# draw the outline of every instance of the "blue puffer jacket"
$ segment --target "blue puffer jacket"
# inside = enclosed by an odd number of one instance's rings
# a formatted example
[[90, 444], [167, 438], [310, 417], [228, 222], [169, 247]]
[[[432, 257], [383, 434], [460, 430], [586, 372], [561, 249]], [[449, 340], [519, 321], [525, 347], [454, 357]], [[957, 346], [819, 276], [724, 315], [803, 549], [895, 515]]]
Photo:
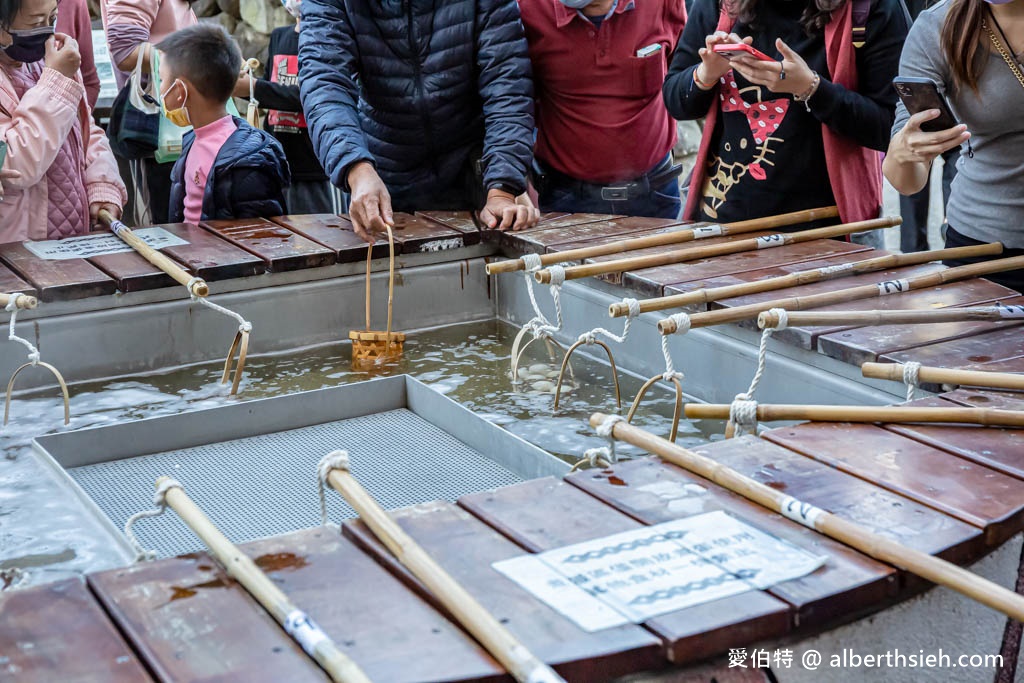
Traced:
[[[203, 199], [202, 220], [281, 216], [287, 213], [284, 189], [290, 185], [290, 171], [282, 147], [270, 134], [254, 128], [241, 118], [235, 117], [234, 122], [237, 128], [222, 146], [216, 158], [213, 170], [208, 176]], [[184, 182], [185, 162], [195, 138], [194, 130], [184, 136], [182, 154], [172, 169], [169, 208], [169, 222], [180, 222], [184, 220], [185, 186]]]
[[482, 152], [483, 190], [501, 186], [518, 193], [524, 190], [532, 151], [533, 117], [533, 88], [526, 42], [516, 0], [304, 0], [299, 52], [301, 97], [316, 153], [333, 184], [346, 189], [347, 168], [361, 160], [371, 161], [390, 190], [396, 208], [470, 208], [435, 205], [454, 193], [465, 198], [466, 175]]

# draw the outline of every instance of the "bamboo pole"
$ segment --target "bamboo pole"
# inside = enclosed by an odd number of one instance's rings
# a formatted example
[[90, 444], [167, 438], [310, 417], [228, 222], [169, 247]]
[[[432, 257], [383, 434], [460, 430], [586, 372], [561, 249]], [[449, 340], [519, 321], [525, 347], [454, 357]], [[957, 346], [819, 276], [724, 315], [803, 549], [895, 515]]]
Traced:
[[205, 297], [210, 293], [205, 281], [194, 277], [166, 255], [151, 247], [120, 221], [116, 219], [107, 210], [100, 210], [99, 215], [99, 220], [124, 242], [130, 246], [150, 263], [158, 268], [171, 277], [180, 284], [190, 289], [190, 293], [199, 297]]
[[166, 484], [173, 484], [166, 490], [165, 501], [203, 542], [220, 563], [228, 574], [242, 585], [307, 653], [328, 673], [333, 681], [349, 683], [370, 683], [369, 679], [356, 664], [341, 651], [281, 590], [250, 558], [230, 542], [188, 495], [167, 476], [157, 479], [157, 489]]
[[[1024, 597], [945, 560], [903, 545], [854, 523], [760, 483], [718, 462], [666, 441], [642, 429], [624, 422], [617, 422], [612, 429], [613, 437], [653, 453], [663, 460], [705, 478], [766, 508], [881, 561], [888, 563], [935, 583], [949, 588], [1019, 621], [1024, 621]], [[589, 421], [595, 428], [605, 422], [607, 416], [597, 413]]]
[[[897, 217], [889, 217], [789, 233], [781, 233], [711, 245], [696, 246], [643, 256], [637, 256], [565, 268], [565, 279], [570, 280], [680, 263], [713, 257], [812, 241], [846, 236], [850, 234], [899, 225], [902, 220]], [[537, 271], [534, 276], [537, 282], [548, 285], [551, 281], [550, 269]]]
[[[704, 327], [737, 322], [756, 317], [762, 312], [775, 308], [798, 311], [922, 289], [957, 281], [1004, 271], [1024, 268], [1024, 255], [954, 267], [906, 279], [886, 281], [824, 293], [778, 299], [748, 305], [693, 314], [690, 318], [691, 327]], [[673, 318], [665, 318], [658, 322], [658, 327], [663, 335], [674, 334], [678, 328]]]
[[[698, 304], [703, 304], [746, 295], [782, 289], [861, 274], [949, 259], [961, 259], [1002, 254], [1003, 245], [997, 242], [986, 244], [903, 254], [894, 254], [853, 262], [800, 271], [768, 279], [720, 287], [700, 289], [680, 294], [641, 300], [639, 304], [641, 313], [645, 313]], [[622, 317], [628, 315], [629, 307], [620, 301], [609, 305], [610, 317]]]
[[[981, 321], [997, 321], [1009, 319], [1013, 317], [1020, 318], [1024, 315], [1009, 316], [1003, 309], [1011, 307], [988, 306], [984, 307], [961, 308], [951, 307], [940, 309], [874, 310], [866, 311], [834, 311], [786, 312], [786, 325], [811, 327], [840, 325], [855, 326], [905, 325]], [[761, 329], [778, 327], [783, 316], [772, 309], [758, 314], [758, 325]]]
[[[622, 253], [635, 250], [677, 244], [710, 237], [725, 236], [790, 226], [839, 216], [837, 206], [818, 208], [720, 225], [699, 226], [681, 230], [625, 239], [605, 244], [539, 255], [542, 266]], [[485, 265], [487, 274], [492, 275], [525, 270], [525, 264], [522, 259], [511, 259]]]
[[[1024, 412], [998, 409], [957, 407], [865, 406], [849, 406], [758, 404], [757, 409], [757, 420], [766, 422], [803, 420], [821, 422], [879, 423], [958, 423], [1005, 427], [1024, 427]], [[727, 404], [691, 404], [684, 406], [685, 417], [692, 419], [729, 419], [731, 406]]]
[[562, 678], [533, 654], [410, 537], [362, 486], [349, 471], [347, 454], [339, 451], [328, 456], [336, 463], [327, 476], [327, 482], [340, 493], [377, 537], [400, 562], [415, 575], [468, 632], [474, 636], [506, 669], [518, 682], [545, 683], [564, 682]]
[[[947, 384], [997, 389], [1024, 390], [1024, 374], [964, 370], [921, 366], [918, 370], [918, 380], [924, 383]], [[904, 377], [903, 372], [904, 365], [899, 363], [883, 363], [867, 362], [861, 366], [863, 377], [892, 380], [902, 382]]]
[[[34, 309], [38, 306], [38, 301], [36, 297], [23, 294], [18, 294], [14, 305], [20, 310]], [[0, 293], [0, 308], [5, 308], [9, 305], [11, 298], [11, 294]]]

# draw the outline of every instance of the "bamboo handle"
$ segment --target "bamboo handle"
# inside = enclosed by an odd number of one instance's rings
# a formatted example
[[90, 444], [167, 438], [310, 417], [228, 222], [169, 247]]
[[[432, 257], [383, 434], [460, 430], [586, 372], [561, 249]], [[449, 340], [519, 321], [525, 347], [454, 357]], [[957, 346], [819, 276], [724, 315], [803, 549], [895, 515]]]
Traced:
[[[904, 325], [978, 321], [998, 321], [1006, 318], [996, 306], [965, 308], [886, 310], [854, 311], [786, 312], [787, 326], [804, 326], [808, 327], [842, 325], [851, 326], [875, 326], [899, 324]], [[758, 325], [761, 329], [778, 327], [783, 316], [771, 309], [758, 315]]]
[[[795, 272], [782, 276], [721, 287], [701, 289], [679, 294], [648, 299], [639, 301], [641, 314], [697, 304], [703, 304], [746, 295], [776, 290], [855, 275], [949, 259], [963, 259], [1002, 253], [1003, 247], [1000, 242], [978, 245], [904, 254], [893, 254], [842, 264]], [[628, 315], [629, 307], [620, 301], [609, 305], [610, 317], [620, 317]]]
[[404, 531], [362, 486], [347, 469], [333, 469], [328, 476], [328, 483], [343, 496], [377, 537], [400, 562], [411, 571], [444, 606], [506, 669], [517, 681], [533, 683], [562, 681], [563, 679], [528, 650], [508, 630], [459, 584]]
[[116, 219], [106, 210], [100, 210], [98, 217], [103, 224], [150, 263], [155, 266], [187, 288], [191, 286], [190, 293], [200, 297], [205, 297], [210, 293], [205, 281], [194, 277], [166, 255], [151, 247], [120, 221]]
[[[957, 407], [941, 408], [898, 406], [836, 406], [791, 404], [787, 405], [759, 404], [757, 408], [757, 419], [764, 422], [805, 420], [818, 422], [883, 423], [951, 423], [1006, 427], [1024, 427], [1024, 412], [998, 409]], [[693, 419], [730, 419], [730, 404], [690, 404], [684, 406], [685, 417]]]
[[[392, 324], [393, 300], [395, 273], [395, 251], [392, 226], [385, 224], [389, 245], [389, 276], [387, 310], [387, 320], [386, 337], [388, 345], [390, 345]], [[369, 244], [367, 253], [365, 308], [366, 330], [371, 332], [371, 266], [373, 245]]]
[[[776, 246], [781, 246], [821, 239], [827, 239], [845, 236], [854, 233], [895, 226], [903, 222], [897, 217], [890, 217], [790, 233], [785, 233], [712, 245], [697, 246], [644, 256], [631, 257], [570, 267], [565, 269], [565, 278], [569, 280], [673, 264]], [[550, 270], [540, 270], [533, 275], [540, 284], [549, 284], [551, 280]]]
[[[258, 568], [256, 564], [224, 535], [182, 489], [175, 486], [168, 489], [165, 498], [167, 503], [195, 533], [222, 565], [227, 573], [244, 587], [268, 612], [275, 620], [287, 630], [291, 629], [297, 613], [304, 615], [270, 578]], [[348, 683], [370, 683], [369, 679], [356, 664], [337, 648], [335, 644], [316, 628], [317, 636], [303, 641], [302, 635], [290, 633], [329, 675], [333, 681]], [[157, 480], [158, 487], [170, 480], [167, 476]]]
[[[19, 310], [34, 309], [38, 306], [38, 301], [36, 297], [23, 294], [19, 294], [16, 298], [15, 305]], [[5, 308], [9, 305], [11, 297], [10, 294], [0, 294], [0, 308]]]
[[[635, 250], [688, 242], [697, 239], [699, 234], [698, 229], [694, 228], [625, 239], [605, 244], [540, 255], [542, 267], [562, 262], [574, 261], [626, 252]], [[722, 235], [730, 235], [789, 226], [829, 218], [839, 217], [837, 206], [830, 206], [720, 225]], [[525, 263], [520, 259], [511, 259], [486, 265], [486, 273], [491, 275], [525, 270]]]
[[[916, 290], [994, 273], [1024, 268], [1024, 256], [1016, 256], [955, 267], [899, 281], [889, 281], [799, 297], [792, 297], [694, 314], [690, 318], [692, 328], [738, 322], [758, 316], [761, 312], [776, 308], [791, 310], [805, 310], [881, 296], [885, 293], [890, 294]], [[674, 334], [678, 329], [676, 323], [669, 317], [658, 322], [659, 331], [664, 335]], [[889, 292], [889, 287], [896, 285], [898, 289]]]
[[[921, 366], [918, 371], [918, 380], [923, 383], [946, 384], [997, 389], [1024, 390], [1024, 374], [951, 369]], [[904, 365], [897, 363], [883, 363], [867, 362], [862, 365], [862, 373], [864, 377], [890, 380], [902, 382]]]
[[[943, 585], [1019, 621], [1024, 621], [1024, 597], [942, 559], [900, 544], [852, 522], [792, 497], [743, 475], [733, 469], [656, 436], [628, 423], [618, 422], [612, 428], [613, 437], [657, 455], [663, 460], [705, 478], [766, 508], [833, 539], [837, 540], [869, 556], [908, 571], [934, 583]], [[608, 416], [598, 413], [591, 416], [590, 423], [595, 428], [604, 423]]]

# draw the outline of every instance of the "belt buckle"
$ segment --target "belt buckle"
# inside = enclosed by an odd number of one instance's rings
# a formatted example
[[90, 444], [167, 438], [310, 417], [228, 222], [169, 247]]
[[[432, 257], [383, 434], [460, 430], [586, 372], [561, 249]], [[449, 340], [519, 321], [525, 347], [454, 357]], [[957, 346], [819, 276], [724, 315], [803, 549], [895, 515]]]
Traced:
[[601, 188], [601, 199], [605, 201], [629, 201], [629, 191], [630, 189], [628, 185], [623, 185], [621, 186], [609, 186]]

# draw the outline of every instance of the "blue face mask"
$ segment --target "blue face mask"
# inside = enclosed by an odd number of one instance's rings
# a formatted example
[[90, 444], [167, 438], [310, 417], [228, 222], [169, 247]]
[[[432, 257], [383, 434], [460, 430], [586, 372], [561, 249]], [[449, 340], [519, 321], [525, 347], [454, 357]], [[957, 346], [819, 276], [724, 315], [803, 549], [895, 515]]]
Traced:
[[54, 33], [54, 25], [25, 30], [7, 30], [13, 41], [10, 45], [1, 48], [13, 61], [27, 63], [37, 62], [45, 57], [46, 43]]
[[561, 0], [559, 1], [570, 9], [581, 10], [589, 5], [594, 0]]

